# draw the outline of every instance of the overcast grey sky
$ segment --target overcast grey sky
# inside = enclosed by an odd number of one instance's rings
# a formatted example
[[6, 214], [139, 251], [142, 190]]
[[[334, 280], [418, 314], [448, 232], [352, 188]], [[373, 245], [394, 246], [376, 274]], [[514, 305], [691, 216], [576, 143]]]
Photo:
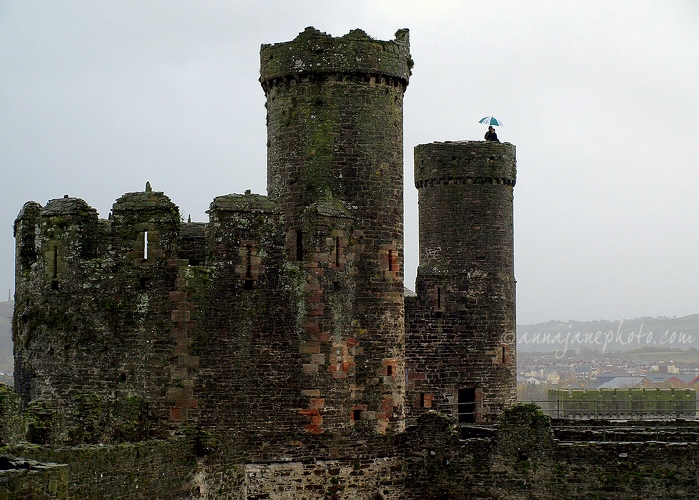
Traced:
[[475, 122], [491, 113], [505, 122], [499, 137], [518, 146], [518, 180], [515, 189], [515, 240], [518, 324], [558, 320], [620, 319], [644, 316], [681, 316], [699, 312], [699, 1], [387, 1], [290, 1], [0, 0], [0, 301], [13, 286], [14, 252], [12, 224], [23, 203], [32, 199], [42, 204], [66, 194], [84, 199], [106, 218], [114, 201], [123, 193], [142, 190], [147, 180], [178, 204], [184, 217], [206, 222], [205, 212], [214, 196], [246, 190], [266, 194], [264, 94], [258, 82], [260, 44], [291, 40], [308, 25], [338, 37], [359, 26], [376, 39], [391, 39], [398, 28], [409, 28], [415, 68], [404, 100], [406, 285], [413, 288], [417, 263], [417, 194], [412, 183], [412, 147], [431, 141], [481, 139], [486, 130]]

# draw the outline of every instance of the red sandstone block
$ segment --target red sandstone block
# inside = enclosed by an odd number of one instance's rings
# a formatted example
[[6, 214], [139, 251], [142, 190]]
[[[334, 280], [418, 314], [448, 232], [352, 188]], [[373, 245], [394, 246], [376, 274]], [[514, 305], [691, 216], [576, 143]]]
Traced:
[[323, 432], [321, 428], [319, 426], [310, 424], [305, 426], [305, 430], [310, 433], [315, 434], [319, 434]]
[[348, 338], [346, 341], [346, 345], [350, 348], [354, 347], [357, 343], [356, 339], [354, 338]]
[[304, 291], [311, 292], [320, 292], [321, 290], [320, 284], [318, 282], [315, 278], [311, 278], [304, 286]]
[[171, 291], [169, 295], [169, 300], [172, 302], [178, 302], [182, 301], [186, 299], [186, 293], [182, 291]]
[[323, 342], [328, 342], [329, 338], [329, 334], [326, 332], [319, 332], [311, 335], [311, 339], [314, 341]]
[[341, 365], [342, 370], [346, 372], [347, 371], [348, 371], [350, 367], [355, 366], [355, 363], [353, 362], [343, 362]]
[[316, 389], [308, 389], [300, 391], [302, 396], [315, 397], [319, 397], [320, 395], [320, 390]]
[[303, 364], [302, 366], [302, 370], [304, 374], [317, 374], [318, 372], [318, 365], [316, 364]]
[[318, 409], [310, 408], [306, 408], [308, 409], [301, 409], [298, 413], [302, 416], [314, 417], [313, 416], [319, 415], [319, 413]]
[[178, 309], [191, 311], [195, 309], [195, 304], [192, 302], [180, 302], [182, 303], [178, 304]]
[[390, 396], [384, 396], [383, 402], [382, 403], [381, 408], [385, 410], [385, 412], [389, 417], [392, 413], [394, 405], [394, 401], [392, 397]]
[[170, 409], [170, 419], [174, 421], [182, 421], [186, 420], [187, 411], [186, 408], [183, 408], [173, 407], [171, 408]]
[[320, 353], [320, 342], [300, 342], [299, 350], [300, 354], [316, 354]]
[[426, 379], [426, 375], [425, 373], [421, 373], [413, 372], [412, 371], [408, 373], [408, 379], [409, 381], [420, 380], [424, 380]]
[[324, 308], [322, 304], [311, 304], [311, 306], [309, 309], [309, 315], [312, 316], [322, 316], [323, 314]]
[[183, 397], [184, 393], [184, 388], [180, 387], [176, 387], [178, 388], [168, 388], [166, 396], [168, 400], [175, 400], [180, 399]]
[[303, 326], [306, 332], [312, 334], [317, 333], [321, 330], [319, 330], [318, 319], [316, 318], [306, 318], [304, 321]]
[[325, 399], [323, 398], [314, 398], [310, 400], [309, 407], [312, 408], [320, 409], [324, 407], [324, 403]]

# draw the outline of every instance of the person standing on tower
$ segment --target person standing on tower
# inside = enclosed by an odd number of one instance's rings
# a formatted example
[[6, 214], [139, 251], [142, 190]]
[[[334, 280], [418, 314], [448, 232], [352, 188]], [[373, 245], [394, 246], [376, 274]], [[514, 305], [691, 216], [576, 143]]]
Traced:
[[486, 141], [493, 142], [500, 142], [494, 129], [492, 126], [489, 126], [487, 131], [484, 137]]

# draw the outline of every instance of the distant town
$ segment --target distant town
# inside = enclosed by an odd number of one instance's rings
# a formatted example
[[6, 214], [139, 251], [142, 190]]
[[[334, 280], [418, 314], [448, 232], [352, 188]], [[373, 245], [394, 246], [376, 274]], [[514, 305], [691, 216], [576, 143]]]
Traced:
[[568, 351], [564, 357], [557, 357], [555, 353], [548, 353], [520, 351], [518, 355], [518, 400], [523, 401], [543, 402], [547, 400], [548, 389], [615, 389], [640, 388], [699, 388], [699, 349], [692, 347], [685, 350], [679, 349], [670, 350], [645, 347], [618, 353], [602, 353], [598, 351], [584, 350], [582, 352]]

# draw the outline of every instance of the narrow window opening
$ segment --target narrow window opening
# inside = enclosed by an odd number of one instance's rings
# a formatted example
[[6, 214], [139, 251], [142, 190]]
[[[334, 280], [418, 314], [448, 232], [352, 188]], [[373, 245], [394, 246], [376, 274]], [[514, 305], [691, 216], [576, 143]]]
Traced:
[[393, 376], [393, 367], [394, 366], [388, 365], [386, 369], [387, 372], [387, 376]]
[[247, 245], [246, 248], [246, 280], [251, 280], [252, 278], [252, 249], [250, 245]]
[[419, 396], [419, 405], [420, 407], [424, 407], [425, 405], [425, 395], [424, 393], [420, 393]]
[[335, 263], [336, 267], [340, 267], [340, 238], [336, 236], [335, 241]]
[[356, 421], [361, 420], [362, 410], [353, 410], [353, 419]]
[[296, 260], [299, 262], [303, 261], [303, 234], [301, 230], [297, 230], [296, 235]]
[[338, 281], [333, 281], [333, 288], [335, 292], [340, 291], [341, 287], [340, 282]]
[[246, 290], [252, 290], [253, 288], [254, 280], [250, 279], [245, 279], [243, 289]]
[[52, 267], [53, 265], [52, 274], [52, 278], [54, 281], [58, 279], [58, 248], [55, 244], [52, 248]]
[[440, 309], [442, 308], [442, 304], [441, 289], [439, 286], [437, 289], [437, 308]]
[[148, 231], [146, 230], [144, 231], [143, 248], [143, 260], [148, 260]]
[[501, 348], [501, 362], [504, 364], [506, 364], [506, 348], [507, 347], [503, 346]]
[[459, 423], [474, 423], [476, 419], [476, 388], [463, 388], [458, 390], [458, 406], [457, 410]]
[[396, 263], [397, 258], [396, 253], [394, 250], [389, 250], [388, 253], [388, 270], [392, 272], [395, 272], [397, 267], [397, 261]]
[[56, 244], [52, 248], [52, 273], [51, 290], [59, 290], [58, 273], [58, 248]]

